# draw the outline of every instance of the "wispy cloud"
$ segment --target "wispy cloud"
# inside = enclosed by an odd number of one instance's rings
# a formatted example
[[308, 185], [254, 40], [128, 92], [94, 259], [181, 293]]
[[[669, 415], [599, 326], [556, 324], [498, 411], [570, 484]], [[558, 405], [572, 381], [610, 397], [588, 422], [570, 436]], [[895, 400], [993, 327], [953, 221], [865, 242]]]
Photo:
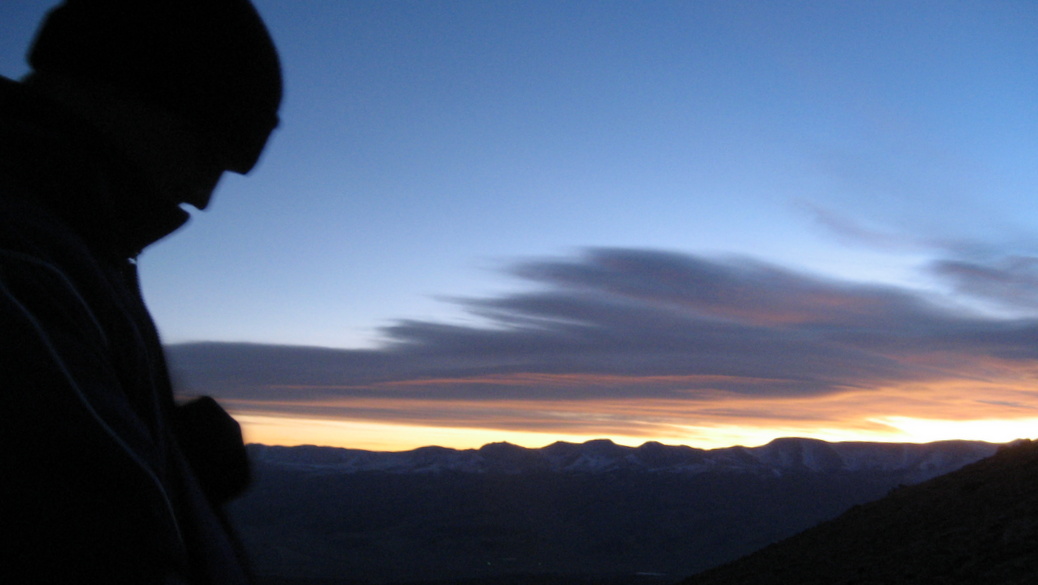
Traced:
[[[487, 326], [464, 326], [425, 321], [401, 321], [385, 330], [386, 344], [375, 350], [352, 350], [240, 344], [187, 344], [169, 348], [175, 374], [187, 392], [215, 394], [237, 410], [445, 426], [639, 433], [677, 435], [679, 426], [793, 421], [799, 425], [866, 424], [867, 417], [924, 412], [948, 418], [966, 410], [994, 414], [1034, 399], [1030, 377], [1038, 371], [1038, 319], [997, 319], [952, 311], [913, 290], [832, 280], [746, 259], [715, 259], [653, 250], [591, 249], [577, 257], [536, 260], [513, 266], [512, 273], [537, 285], [535, 292], [455, 301], [487, 321]], [[1019, 304], [1033, 303], [1026, 289], [1038, 280], [1038, 271], [1029, 259], [999, 267], [947, 262], [934, 264], [933, 271], [957, 282], [963, 291]]]
[[935, 261], [930, 268], [934, 274], [948, 280], [959, 293], [994, 303], [1004, 308], [1031, 312], [1038, 308], [1038, 256], [1012, 255], [993, 259], [977, 260], [967, 260], [963, 259]]

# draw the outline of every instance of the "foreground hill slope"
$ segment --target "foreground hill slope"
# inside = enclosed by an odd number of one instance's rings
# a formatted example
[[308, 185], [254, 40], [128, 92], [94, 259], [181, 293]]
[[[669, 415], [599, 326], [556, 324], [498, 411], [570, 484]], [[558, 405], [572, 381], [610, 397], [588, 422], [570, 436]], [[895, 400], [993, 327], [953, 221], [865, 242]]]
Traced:
[[682, 585], [849, 584], [932, 583], [949, 584], [1030, 584], [1038, 582], [1038, 442], [1027, 441], [1003, 448], [993, 456], [918, 485], [899, 488], [881, 500], [857, 506], [841, 516], [735, 562], [685, 580]]

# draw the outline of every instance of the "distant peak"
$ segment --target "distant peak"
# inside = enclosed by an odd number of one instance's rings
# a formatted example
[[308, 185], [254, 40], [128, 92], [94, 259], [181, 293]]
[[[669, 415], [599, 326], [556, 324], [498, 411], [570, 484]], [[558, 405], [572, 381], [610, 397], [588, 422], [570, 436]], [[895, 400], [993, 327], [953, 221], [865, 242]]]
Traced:
[[766, 444], [769, 446], [795, 445], [814, 444], [816, 445], [821, 444], [827, 445], [831, 443], [823, 440], [812, 438], [786, 437], [780, 437], [773, 440]]

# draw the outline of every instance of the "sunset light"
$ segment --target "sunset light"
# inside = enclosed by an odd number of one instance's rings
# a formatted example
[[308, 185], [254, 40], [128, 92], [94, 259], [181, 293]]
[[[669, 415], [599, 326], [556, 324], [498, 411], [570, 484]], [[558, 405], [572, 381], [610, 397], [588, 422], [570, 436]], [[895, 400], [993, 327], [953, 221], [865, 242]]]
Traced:
[[[534, 449], [557, 441], [582, 442], [605, 437], [619, 444], [635, 446], [651, 441], [707, 448], [762, 445], [781, 437], [803, 437], [835, 442], [854, 441], [922, 443], [941, 440], [964, 439], [1000, 443], [1038, 436], [1038, 417], [1027, 415], [1023, 404], [1034, 392], [1026, 385], [967, 382], [922, 387], [915, 385], [802, 397], [751, 397], [719, 391], [700, 391], [695, 401], [660, 398], [557, 400], [546, 402], [494, 398], [445, 401], [412, 397], [348, 398], [317, 404], [277, 402], [266, 408], [260, 402], [226, 401], [241, 421], [248, 441], [283, 445], [312, 444], [395, 451], [412, 449], [430, 444], [456, 448], [477, 448], [489, 442], [507, 442]], [[494, 378], [506, 388], [554, 377], [519, 376]], [[486, 381], [468, 380], [490, 395], [494, 392]], [[277, 414], [285, 411], [310, 412], [308, 416]], [[594, 389], [586, 378], [580, 388], [593, 393]], [[651, 393], [651, 380], [644, 380], [643, 394]], [[341, 418], [320, 417], [321, 413], [337, 412]], [[613, 384], [617, 378], [598, 378], [599, 383]], [[434, 386], [427, 382], [408, 386]]]
[[1019, 439], [1029, 439], [1038, 437], [1038, 417], [1020, 419], [938, 420], [913, 418], [896, 416], [874, 421], [888, 425], [898, 430], [907, 442], [926, 442], [946, 440], [978, 440], [996, 443], [1004, 443]]
[[[504, 431], [492, 429], [453, 428], [374, 423], [362, 421], [309, 419], [253, 415], [239, 415], [235, 417], [242, 426], [245, 441], [273, 445], [317, 445], [379, 451], [404, 451], [431, 445], [459, 449], [477, 448], [490, 443], [506, 442], [531, 448], [542, 447], [557, 441], [582, 442], [603, 437], [515, 431]], [[644, 442], [636, 438], [610, 437], [615, 443], [636, 446]]]
[[[237, 415], [247, 441], [272, 445], [321, 445], [380, 451], [405, 451], [432, 444], [457, 449], [470, 449], [497, 442], [506, 442], [529, 448], [539, 448], [557, 441], [580, 443], [605, 437], [620, 445], [636, 446], [652, 441], [668, 444], [682, 444], [704, 449], [722, 448], [737, 445], [750, 447], [762, 445], [783, 437], [813, 438], [831, 442], [856, 442], [921, 443], [949, 440], [974, 440], [998, 443], [1038, 437], [1038, 418], [1010, 420], [931, 420], [900, 417], [862, 421], [862, 429], [827, 427], [788, 426], [783, 427], [720, 425], [709, 427], [674, 427], [673, 432], [662, 436], [637, 436], [586, 434], [538, 433], [495, 429], [454, 428], [387, 424], [345, 420], [326, 420], [254, 415]], [[869, 423], [881, 426], [870, 430]]]

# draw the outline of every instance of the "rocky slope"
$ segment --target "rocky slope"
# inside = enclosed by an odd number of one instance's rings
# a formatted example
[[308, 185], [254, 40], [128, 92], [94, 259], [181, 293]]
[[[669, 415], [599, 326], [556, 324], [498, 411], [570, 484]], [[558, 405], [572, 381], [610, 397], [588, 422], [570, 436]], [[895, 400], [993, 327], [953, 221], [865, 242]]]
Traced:
[[995, 455], [954, 472], [917, 485], [900, 488], [881, 500], [855, 507], [839, 517], [730, 564], [690, 578], [682, 585], [890, 584], [899, 583], [938, 584], [1029, 584], [1038, 582], [1038, 443], [1020, 442], [1003, 448]]

